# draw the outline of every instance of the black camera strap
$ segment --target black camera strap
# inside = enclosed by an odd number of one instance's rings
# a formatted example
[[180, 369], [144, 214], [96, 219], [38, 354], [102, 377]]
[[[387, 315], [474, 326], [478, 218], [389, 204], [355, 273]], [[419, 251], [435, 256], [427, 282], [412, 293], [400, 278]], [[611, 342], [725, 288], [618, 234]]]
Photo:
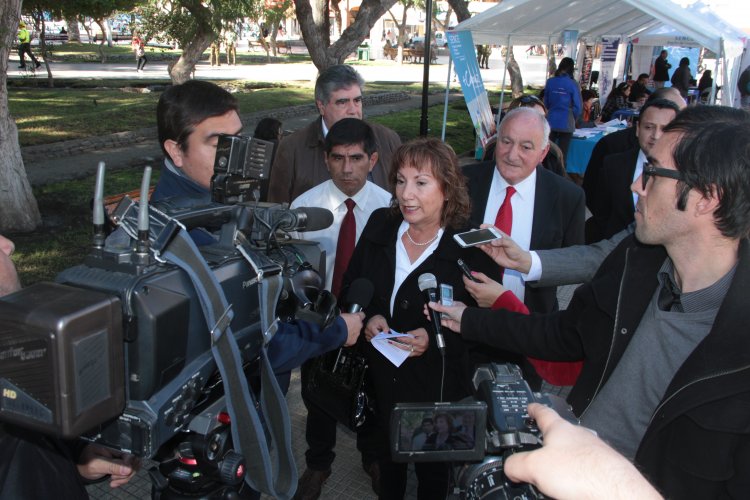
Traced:
[[188, 274], [199, 297], [212, 336], [212, 351], [222, 376], [228, 411], [232, 421], [231, 432], [235, 446], [245, 458], [247, 467], [246, 482], [254, 489], [280, 499], [292, 498], [297, 485], [297, 472], [291, 449], [290, 422], [286, 402], [273, 373], [265, 346], [275, 332], [276, 324], [273, 317], [275, 302], [281, 291], [281, 277], [277, 275], [258, 280], [261, 311], [267, 313], [260, 318], [264, 336], [264, 344], [261, 350], [260, 361], [261, 386], [260, 405], [270, 432], [266, 436], [262, 422], [243, 372], [239, 349], [230, 328], [232, 310], [218, 281], [187, 232], [183, 229], [177, 232], [159, 256], [178, 266]]

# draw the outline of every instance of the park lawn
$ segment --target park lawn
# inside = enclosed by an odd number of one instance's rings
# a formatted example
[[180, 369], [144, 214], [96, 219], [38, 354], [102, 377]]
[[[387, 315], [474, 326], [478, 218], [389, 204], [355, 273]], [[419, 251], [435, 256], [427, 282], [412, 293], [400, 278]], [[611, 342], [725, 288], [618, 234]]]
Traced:
[[[30, 88], [22, 86], [8, 86], [9, 109], [17, 124], [20, 143], [22, 147], [129, 131], [155, 126], [155, 108], [161, 91], [169, 83], [164, 80], [137, 83], [138, 87], [134, 87], [132, 82], [123, 80], [103, 81], [87, 81], [77, 80], [67, 87], [50, 89], [45, 87]], [[238, 100], [241, 113], [247, 113], [298, 105], [313, 103], [313, 85], [297, 82], [288, 84], [238, 81], [221, 81], [220, 85], [231, 89]], [[416, 93], [421, 91], [421, 84], [372, 83], [366, 86], [366, 93], [401, 91]], [[441, 91], [436, 85], [430, 91]], [[401, 132], [399, 126], [394, 125], [394, 129]], [[109, 87], [95, 86], [105, 84]]]
[[[134, 130], [155, 126], [155, 111], [160, 92], [128, 87], [122, 89], [110, 88], [20, 88], [10, 87], [8, 92], [10, 114], [15, 118], [19, 133], [19, 141], [22, 147]], [[272, 83], [264, 85], [254, 82], [250, 84], [239, 83], [239, 89], [235, 94], [244, 113], [310, 103], [312, 102], [312, 88], [301, 85], [280, 86]]]

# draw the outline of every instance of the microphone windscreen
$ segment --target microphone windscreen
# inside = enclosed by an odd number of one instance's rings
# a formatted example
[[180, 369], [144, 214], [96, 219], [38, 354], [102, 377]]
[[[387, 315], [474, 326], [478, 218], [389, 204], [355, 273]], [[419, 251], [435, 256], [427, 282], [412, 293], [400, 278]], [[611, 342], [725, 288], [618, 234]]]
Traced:
[[420, 291], [424, 291], [430, 289], [435, 289], [438, 287], [436, 278], [433, 274], [429, 273], [425, 273], [420, 275], [418, 279], [418, 284]]
[[358, 278], [352, 282], [347, 293], [347, 300], [348, 304], [355, 304], [364, 308], [368, 306], [374, 294], [374, 287], [371, 281], [365, 278]]
[[293, 210], [297, 215], [298, 219], [301, 222], [296, 230], [301, 232], [308, 231], [316, 231], [325, 229], [331, 226], [334, 220], [332, 212], [328, 209], [317, 207], [301, 207]]

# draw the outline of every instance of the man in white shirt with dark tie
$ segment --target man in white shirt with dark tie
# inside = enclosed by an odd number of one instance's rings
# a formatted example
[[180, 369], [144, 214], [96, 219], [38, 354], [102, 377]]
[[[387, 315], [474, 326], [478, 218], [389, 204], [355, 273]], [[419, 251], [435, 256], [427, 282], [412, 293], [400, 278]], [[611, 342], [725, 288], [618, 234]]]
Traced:
[[[326, 208], [333, 212], [334, 220], [331, 226], [323, 230], [306, 232], [302, 235], [305, 239], [317, 242], [326, 253], [325, 288], [333, 292], [341, 302], [341, 281], [355, 245], [371, 214], [376, 209], [388, 206], [392, 198], [391, 194], [367, 179], [369, 172], [377, 165], [378, 156], [375, 137], [371, 127], [364, 121], [354, 118], [344, 118], [333, 125], [325, 138], [325, 162], [331, 178], [303, 193], [292, 202], [291, 208], [308, 206]], [[305, 401], [308, 411], [306, 437], [309, 447], [306, 453], [307, 470], [301, 477], [295, 499], [315, 499], [319, 497], [324, 483], [331, 473], [331, 466], [335, 457], [336, 421], [317, 407]], [[372, 476], [378, 474], [374, 455], [370, 456], [363, 441], [358, 437], [358, 446], [362, 452], [363, 467]]]

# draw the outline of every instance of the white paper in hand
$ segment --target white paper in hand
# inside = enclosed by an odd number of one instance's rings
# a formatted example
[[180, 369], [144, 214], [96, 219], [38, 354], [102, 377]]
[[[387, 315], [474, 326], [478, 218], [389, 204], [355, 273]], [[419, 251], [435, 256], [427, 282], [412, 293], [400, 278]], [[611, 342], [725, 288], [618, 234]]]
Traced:
[[382, 332], [372, 338], [371, 342], [374, 347], [398, 368], [409, 356], [411, 351], [400, 348], [389, 343], [388, 340], [404, 337], [415, 338], [414, 335], [401, 333], [392, 330], [389, 332]]

